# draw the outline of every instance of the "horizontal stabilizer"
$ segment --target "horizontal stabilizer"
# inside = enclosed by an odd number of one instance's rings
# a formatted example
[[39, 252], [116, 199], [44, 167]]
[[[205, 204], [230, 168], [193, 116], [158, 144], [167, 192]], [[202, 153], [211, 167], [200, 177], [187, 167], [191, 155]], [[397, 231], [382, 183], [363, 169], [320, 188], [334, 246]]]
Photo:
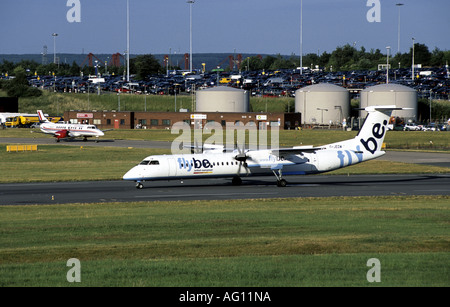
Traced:
[[384, 111], [403, 110], [409, 110], [413, 108], [404, 108], [398, 107], [394, 105], [388, 105], [382, 106], [384, 105], [379, 105], [377, 106], [370, 106], [363, 108], [355, 108], [355, 110], [364, 110], [369, 112], [372, 111], [380, 111], [380, 112]]

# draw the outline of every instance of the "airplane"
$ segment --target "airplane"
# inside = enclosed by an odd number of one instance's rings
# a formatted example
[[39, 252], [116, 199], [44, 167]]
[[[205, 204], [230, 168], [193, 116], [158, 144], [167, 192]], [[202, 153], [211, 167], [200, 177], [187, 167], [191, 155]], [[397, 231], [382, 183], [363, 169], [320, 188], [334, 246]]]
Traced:
[[305, 175], [322, 173], [331, 171], [377, 158], [385, 154], [381, 149], [391, 114], [393, 110], [400, 110], [405, 109], [392, 106], [371, 106], [364, 108], [368, 113], [364, 123], [356, 137], [346, 140], [317, 147], [307, 146], [300, 146], [289, 148], [280, 148], [257, 150], [246, 150], [238, 148], [231, 152], [226, 152], [222, 146], [213, 145], [209, 149], [206, 144], [202, 153], [195, 154], [159, 155], [148, 156], [123, 175], [123, 180], [136, 181], [136, 188], [143, 189], [143, 181], [203, 178], [232, 178], [232, 185], [240, 185], [242, 181], [241, 176], [254, 176], [275, 175], [278, 187], [285, 187], [288, 183], [282, 176], [289, 175]]
[[[52, 123], [46, 118], [41, 110], [37, 110], [40, 122], [40, 129], [43, 133], [51, 134], [56, 138], [56, 142], [60, 142], [61, 139], [72, 139], [78, 137], [83, 137], [83, 141], [87, 141], [87, 137], [97, 137], [104, 136], [104, 131], [108, 131], [98, 129], [95, 125], [89, 124], [75, 124], [59, 122], [57, 123]], [[98, 142], [98, 140], [95, 141]]]

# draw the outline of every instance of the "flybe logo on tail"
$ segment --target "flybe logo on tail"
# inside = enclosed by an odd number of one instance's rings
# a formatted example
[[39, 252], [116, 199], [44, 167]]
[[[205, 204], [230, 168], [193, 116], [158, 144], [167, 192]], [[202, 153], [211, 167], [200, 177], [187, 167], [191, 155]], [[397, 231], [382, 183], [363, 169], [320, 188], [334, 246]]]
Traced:
[[213, 166], [211, 162], [207, 159], [200, 160], [193, 158], [191, 160], [187, 160], [184, 158], [178, 158], [177, 160], [179, 167], [179, 169], [187, 169], [188, 172], [192, 170], [193, 169], [199, 169], [203, 168], [205, 169], [209, 169], [213, 168]]
[[383, 139], [383, 137], [385, 133], [385, 126], [387, 125], [387, 121], [385, 119], [382, 126], [380, 123], [375, 123], [372, 129], [372, 134], [373, 136], [368, 138], [367, 140], [361, 139], [360, 141], [366, 150], [372, 153], [373, 154], [377, 151], [378, 147], [378, 143], [377, 140]]

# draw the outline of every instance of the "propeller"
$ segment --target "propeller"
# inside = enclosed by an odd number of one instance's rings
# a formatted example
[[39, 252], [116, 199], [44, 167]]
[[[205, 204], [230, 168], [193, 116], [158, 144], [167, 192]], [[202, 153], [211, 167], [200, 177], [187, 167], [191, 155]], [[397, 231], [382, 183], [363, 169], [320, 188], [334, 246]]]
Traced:
[[236, 160], [240, 162], [237, 174], [239, 175], [241, 173], [241, 169], [242, 165], [243, 165], [246, 171], [246, 175], [248, 175], [249, 172], [247, 163], [246, 162], [247, 159], [249, 158], [244, 151], [243, 147], [241, 151], [241, 149], [238, 145], [237, 147], [238, 153], [234, 158]]

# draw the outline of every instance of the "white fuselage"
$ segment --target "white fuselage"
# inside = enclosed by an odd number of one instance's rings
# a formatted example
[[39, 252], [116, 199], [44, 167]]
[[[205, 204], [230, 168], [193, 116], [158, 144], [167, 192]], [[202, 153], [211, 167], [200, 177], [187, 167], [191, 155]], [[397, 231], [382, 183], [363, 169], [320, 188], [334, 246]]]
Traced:
[[60, 131], [67, 131], [69, 137], [97, 137], [104, 136], [104, 132], [98, 129], [95, 125], [83, 124], [77, 124], [55, 123], [42, 123], [40, 126], [41, 131], [45, 133], [51, 134], [55, 134]]
[[232, 177], [273, 175], [273, 170], [282, 170], [282, 175], [305, 175], [326, 172], [361, 162], [381, 156], [384, 152], [374, 155], [367, 155], [363, 158], [363, 154], [348, 150], [323, 150], [313, 153], [305, 153], [300, 155], [288, 154], [285, 156], [277, 156], [270, 153], [270, 151], [265, 150], [252, 153], [246, 163], [235, 160], [236, 153], [185, 154], [183, 155], [162, 155], [148, 156], [138, 165], [129, 170], [123, 177], [124, 180], [139, 181], [162, 180], [213, 177]]

